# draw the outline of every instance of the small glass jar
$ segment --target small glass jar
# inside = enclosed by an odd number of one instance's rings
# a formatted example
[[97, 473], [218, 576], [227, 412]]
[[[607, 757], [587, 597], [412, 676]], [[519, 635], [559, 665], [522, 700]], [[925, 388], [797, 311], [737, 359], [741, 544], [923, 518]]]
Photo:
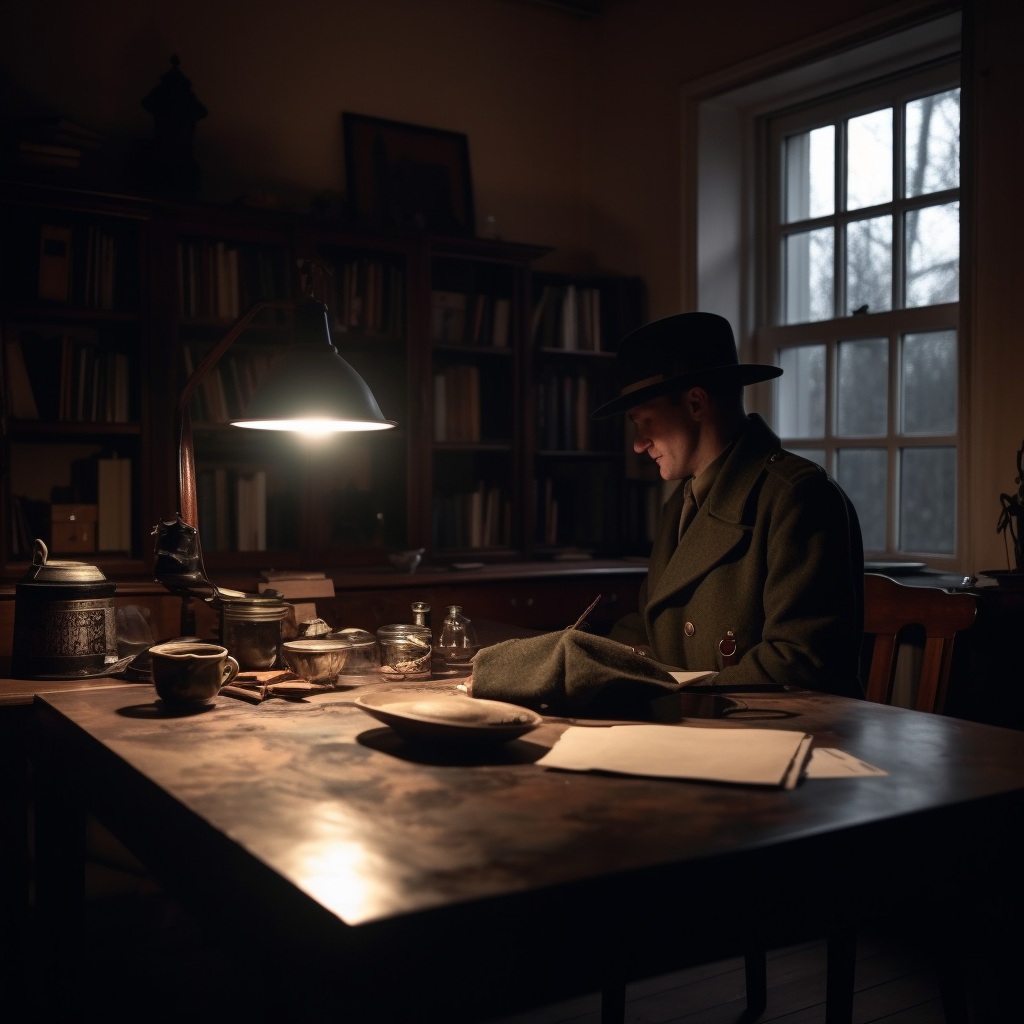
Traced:
[[340, 672], [338, 680], [339, 684], [356, 682], [358, 677], [372, 676], [376, 677], [380, 672], [381, 663], [379, 647], [376, 637], [368, 631], [353, 627], [349, 627], [329, 633], [329, 638], [344, 640], [350, 647], [348, 658]]
[[277, 598], [244, 597], [244, 598], [219, 598], [221, 622], [221, 642], [238, 662], [241, 670], [258, 671], [279, 668], [281, 664], [281, 649], [283, 630], [283, 621], [288, 613], [288, 606]]
[[383, 679], [396, 681], [429, 679], [431, 675], [432, 635], [429, 627], [413, 624], [391, 624], [380, 628], [377, 633], [381, 661], [380, 674]]

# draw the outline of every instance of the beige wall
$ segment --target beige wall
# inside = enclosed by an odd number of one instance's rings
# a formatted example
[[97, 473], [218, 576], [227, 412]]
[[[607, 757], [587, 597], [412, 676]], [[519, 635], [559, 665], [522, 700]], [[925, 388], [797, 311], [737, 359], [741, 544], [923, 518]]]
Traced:
[[[652, 317], [680, 310], [689, 297], [681, 179], [688, 154], [681, 127], [680, 86], [879, 11], [906, 7], [862, 0], [789, 0], [772, 4], [751, 0], [698, 4], [676, 0], [609, 0], [604, 16], [590, 21], [514, 0], [312, 0], [294, 5], [261, 0], [94, 0], [49, 0], [44, 4], [4, 4], [0, 10], [0, 111], [40, 105], [95, 126], [120, 143], [150, 134], [151, 121], [139, 105], [176, 51], [209, 115], [197, 128], [196, 151], [204, 169], [204, 198], [229, 201], [250, 188], [274, 192], [287, 204], [304, 205], [311, 194], [344, 189], [340, 115], [347, 110], [463, 132], [469, 136], [478, 225], [492, 214], [502, 237], [556, 247], [545, 267], [638, 273], [648, 281]], [[1004, 194], [1016, 195], [1024, 75], [1020, 73], [1021, 4], [1009, 0], [975, 0], [965, 19], [976, 31], [977, 213], [973, 275], [964, 285], [973, 290], [968, 389], [969, 478], [967, 571], [1004, 565], [1003, 545], [994, 532], [999, 492], [1013, 489], [1014, 455], [1024, 433], [1024, 343], [1019, 342], [1018, 240], [1024, 236], [1019, 203], [1003, 203]]]

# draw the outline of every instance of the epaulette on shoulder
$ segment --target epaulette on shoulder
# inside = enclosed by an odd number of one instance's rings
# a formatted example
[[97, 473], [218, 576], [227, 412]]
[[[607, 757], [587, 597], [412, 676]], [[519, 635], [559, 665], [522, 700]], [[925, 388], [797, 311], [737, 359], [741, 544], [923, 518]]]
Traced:
[[768, 472], [793, 486], [806, 479], [818, 476], [826, 476], [823, 468], [810, 460], [780, 448], [771, 453], [766, 460], [765, 467]]

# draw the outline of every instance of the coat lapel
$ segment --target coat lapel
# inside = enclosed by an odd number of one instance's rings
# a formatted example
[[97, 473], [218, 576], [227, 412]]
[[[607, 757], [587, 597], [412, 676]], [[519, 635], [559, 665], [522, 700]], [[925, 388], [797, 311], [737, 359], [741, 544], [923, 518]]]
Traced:
[[649, 574], [648, 610], [704, 576], [727, 557], [752, 529], [752, 524], [744, 521], [750, 495], [764, 469], [766, 459], [779, 448], [780, 442], [758, 415], [752, 414], [750, 425], [738, 440], [707, 497], [686, 532], [684, 542], [676, 545], [677, 527], [682, 501], [682, 486], [678, 487], [665, 507], [660, 532], [652, 552]]

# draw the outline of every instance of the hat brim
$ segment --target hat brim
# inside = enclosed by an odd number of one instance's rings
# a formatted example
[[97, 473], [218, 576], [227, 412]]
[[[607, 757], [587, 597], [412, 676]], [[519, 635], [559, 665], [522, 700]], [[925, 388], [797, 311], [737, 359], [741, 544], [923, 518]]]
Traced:
[[664, 394], [686, 390], [693, 386], [708, 382], [732, 381], [744, 386], [773, 379], [781, 375], [783, 371], [780, 367], [766, 364], [750, 364], [742, 363], [700, 369], [673, 376], [627, 392], [595, 409], [591, 414], [591, 419], [605, 418], [625, 411]]

